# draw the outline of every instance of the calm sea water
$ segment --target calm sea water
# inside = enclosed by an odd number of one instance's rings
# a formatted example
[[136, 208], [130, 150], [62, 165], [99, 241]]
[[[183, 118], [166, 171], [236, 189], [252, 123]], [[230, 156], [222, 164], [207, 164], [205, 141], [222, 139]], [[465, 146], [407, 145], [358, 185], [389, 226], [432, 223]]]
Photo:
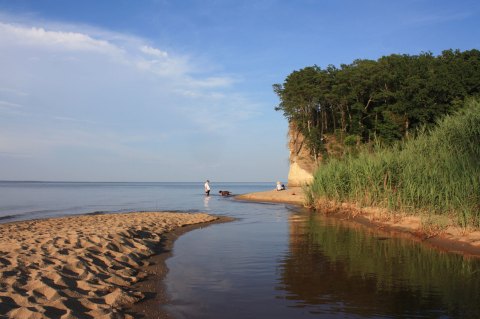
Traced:
[[[155, 210], [175, 210], [192, 212], [205, 211], [206, 205], [203, 192], [203, 182], [191, 183], [116, 183], [62, 182], [0, 182], [0, 222], [7, 222], [30, 219], [54, 217], [59, 216], [102, 212], [107, 213]], [[213, 183], [214, 187], [211, 198], [218, 198], [216, 190], [227, 189], [236, 194], [273, 189], [272, 183]]]
[[397, 238], [376, 230], [371, 230], [336, 219], [278, 204], [247, 203], [217, 196], [218, 190], [229, 190], [236, 194], [273, 189], [274, 183], [212, 183], [212, 196], [206, 198], [203, 194], [203, 183], [54, 183], [0, 182], [0, 216], [3, 222], [26, 219], [99, 212], [114, 212], [138, 210], [176, 210], [193, 212], [204, 211], [213, 214], [236, 217], [234, 222], [213, 225], [187, 233], [175, 242], [173, 256], [166, 261], [169, 268], [165, 283], [172, 302], [166, 308], [176, 318], [480, 318], [480, 261], [438, 251], [406, 239]]

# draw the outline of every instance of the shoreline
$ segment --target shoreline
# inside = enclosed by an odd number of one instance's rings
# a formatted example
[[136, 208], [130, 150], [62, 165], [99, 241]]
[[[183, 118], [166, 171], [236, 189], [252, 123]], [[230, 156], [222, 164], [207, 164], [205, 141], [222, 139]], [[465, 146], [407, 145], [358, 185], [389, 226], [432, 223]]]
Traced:
[[[170, 257], [176, 239], [187, 232], [215, 224], [231, 221], [235, 218], [214, 216], [203, 213], [153, 212], [133, 212], [109, 214], [91, 214], [22, 221], [0, 224], [0, 317], [21, 318], [172, 318], [164, 306], [170, 302], [163, 280], [169, 271], [165, 262]], [[386, 218], [381, 210], [370, 208], [359, 209], [351, 205], [344, 204], [340, 206], [331, 206], [327, 215], [345, 221], [351, 225], [361, 225], [368, 228], [382, 230], [393, 236], [407, 238], [449, 253], [454, 253], [476, 258], [480, 258], [480, 231], [464, 233], [454, 229], [430, 236], [418, 228], [419, 218], [404, 216], [394, 220]], [[304, 195], [301, 187], [293, 187], [282, 191], [273, 190], [237, 195], [233, 199], [240, 201], [281, 203], [303, 206]]]
[[[466, 257], [480, 258], [480, 230], [473, 231], [451, 226], [441, 230], [435, 229], [428, 230], [423, 227], [421, 217], [413, 216], [393, 215], [381, 209], [368, 207], [363, 208], [359, 208], [354, 205], [345, 203], [341, 205], [334, 205], [326, 200], [323, 204], [327, 212], [326, 215], [351, 222], [356, 224], [360, 224], [368, 228], [374, 228], [383, 230], [395, 236], [403, 236], [430, 246], [444, 252], [460, 254]], [[303, 206], [304, 200], [303, 191], [301, 187], [291, 187], [284, 191], [278, 191], [274, 190], [238, 195], [234, 198], [241, 201], [268, 202], [282, 203]]]
[[[165, 264], [158, 261], [169, 257], [168, 252], [173, 245], [174, 239], [185, 232], [224, 220], [220, 217], [199, 213], [194, 214], [173, 212], [134, 212], [114, 214], [82, 215], [32, 220], [0, 224], [0, 317], [17, 318], [137, 318], [138, 314], [129, 309], [131, 305], [153, 296], [148, 287], [149, 275], [159, 273], [166, 274]], [[150, 273], [151, 268], [156, 270]]]

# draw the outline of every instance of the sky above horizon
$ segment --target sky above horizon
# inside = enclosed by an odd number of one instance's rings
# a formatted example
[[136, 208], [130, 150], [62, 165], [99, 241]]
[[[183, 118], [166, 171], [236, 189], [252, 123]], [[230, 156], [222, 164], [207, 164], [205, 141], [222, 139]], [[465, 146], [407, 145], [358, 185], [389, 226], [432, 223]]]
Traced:
[[351, 63], [356, 59], [376, 59], [389, 54], [416, 54], [429, 51], [436, 55], [447, 49], [480, 49], [480, 2], [472, 0], [407, 0], [403, 1], [305, 0], [294, 1], [280, 0], [203, 0], [117, 0], [113, 1], [83, 0], [0, 0], [0, 158], [0, 180], [99, 181], [204, 181], [286, 181], [288, 172], [287, 121], [274, 108], [279, 102], [272, 89], [272, 84], [281, 83], [291, 71], [316, 64], [321, 67]]

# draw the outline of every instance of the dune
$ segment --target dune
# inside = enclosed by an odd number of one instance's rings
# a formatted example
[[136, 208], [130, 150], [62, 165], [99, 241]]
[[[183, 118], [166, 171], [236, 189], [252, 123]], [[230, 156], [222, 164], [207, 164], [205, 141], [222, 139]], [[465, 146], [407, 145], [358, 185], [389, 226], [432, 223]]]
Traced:
[[140, 269], [148, 263], [148, 258], [156, 253], [163, 235], [183, 226], [214, 221], [218, 218], [201, 213], [197, 214], [189, 214], [165, 212], [139, 212], [135, 213], [95, 215], [88, 215], [0, 224], [0, 318], [45, 318], [133, 318], [122, 312], [123, 308], [144, 298], [143, 293], [132, 290], [132, 285], [143, 279], [147, 275]]

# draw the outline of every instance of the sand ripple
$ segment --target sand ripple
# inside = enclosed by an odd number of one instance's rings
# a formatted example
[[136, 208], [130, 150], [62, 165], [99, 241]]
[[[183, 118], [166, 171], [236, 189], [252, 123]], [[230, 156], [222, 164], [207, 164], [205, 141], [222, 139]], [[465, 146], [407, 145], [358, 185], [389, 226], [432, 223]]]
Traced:
[[217, 218], [204, 214], [188, 214], [156, 212], [138, 213], [80, 216], [20, 222], [0, 225], [0, 318], [19, 318], [23, 319], [48, 318], [128, 318], [119, 309], [143, 298], [141, 293], [130, 290], [131, 285], [146, 276], [138, 270], [154, 252], [164, 233], [185, 225], [212, 221]]

